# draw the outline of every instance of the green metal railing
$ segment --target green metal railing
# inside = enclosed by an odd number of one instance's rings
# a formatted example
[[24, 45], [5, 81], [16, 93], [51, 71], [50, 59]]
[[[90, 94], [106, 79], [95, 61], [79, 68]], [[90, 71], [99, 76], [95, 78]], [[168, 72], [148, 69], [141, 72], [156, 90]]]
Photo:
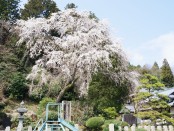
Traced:
[[[63, 117], [64, 110], [63, 109], [63, 104], [61, 103], [48, 103], [46, 107], [46, 118], [44, 123], [42, 118], [37, 124], [34, 130], [35, 131], [45, 131], [43, 130], [48, 131], [46, 130], [51, 129], [51, 131], [65, 131], [65, 127], [73, 131], [78, 131], [78, 129], [77, 129], [73, 126], [64, 120]], [[56, 112], [56, 116], [53, 116], [57, 118], [55, 119], [51, 119], [49, 118], [50, 112]]]

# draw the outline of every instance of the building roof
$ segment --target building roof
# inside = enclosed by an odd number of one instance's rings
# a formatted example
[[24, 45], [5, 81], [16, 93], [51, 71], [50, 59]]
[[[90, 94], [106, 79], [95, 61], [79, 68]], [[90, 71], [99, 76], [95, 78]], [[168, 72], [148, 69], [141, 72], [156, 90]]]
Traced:
[[174, 91], [174, 87], [170, 88], [167, 88], [164, 90], [158, 92], [158, 94], [167, 95], [167, 96], [171, 95]]

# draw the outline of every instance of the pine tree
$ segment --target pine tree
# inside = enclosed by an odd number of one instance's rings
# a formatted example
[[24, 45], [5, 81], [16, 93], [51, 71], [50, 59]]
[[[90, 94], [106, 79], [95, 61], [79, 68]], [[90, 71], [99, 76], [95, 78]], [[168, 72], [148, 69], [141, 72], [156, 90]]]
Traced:
[[149, 65], [145, 64], [144, 66], [138, 69], [138, 72], [143, 75], [146, 74], [150, 74], [150, 69]]
[[141, 85], [137, 90], [134, 97], [134, 104], [136, 111], [138, 117], [142, 119], [150, 119], [152, 123], [156, 123], [157, 119], [160, 118], [166, 120], [167, 122], [174, 123], [174, 121], [167, 116], [167, 112], [163, 110], [170, 108], [167, 102], [170, 99], [166, 96], [161, 94], [155, 93], [156, 92], [161, 89], [163, 89], [164, 85], [164, 84], [161, 83], [158, 78], [150, 74], [145, 74], [145, 76], [144, 74], [140, 80], [141, 84]]
[[6, 20], [4, 21], [8, 20], [12, 21], [12, 22], [19, 18], [19, 7], [18, 9], [20, 0], [0, 0], [0, 20]]
[[51, 14], [52, 13], [59, 11], [59, 10], [56, 5], [56, 3], [52, 0], [29, 0], [27, 4], [24, 5], [24, 9], [21, 9], [21, 18], [25, 20], [32, 17], [36, 18], [41, 17], [43, 17], [48, 18]]
[[68, 3], [65, 8], [65, 9], [69, 9], [76, 8], [78, 7], [73, 3]]
[[167, 59], [164, 59], [163, 64], [161, 68], [161, 80], [165, 85], [167, 87], [172, 87], [174, 84], [174, 77], [172, 71], [168, 62]]
[[159, 78], [160, 78], [160, 69], [157, 63], [158, 62], [154, 62], [154, 64], [151, 69], [151, 74]]

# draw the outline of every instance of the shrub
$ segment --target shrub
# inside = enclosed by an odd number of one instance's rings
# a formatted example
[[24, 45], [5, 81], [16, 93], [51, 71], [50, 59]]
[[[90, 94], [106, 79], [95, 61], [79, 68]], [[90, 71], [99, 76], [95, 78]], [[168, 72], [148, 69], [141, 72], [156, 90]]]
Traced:
[[53, 99], [49, 98], [45, 97], [47, 98], [43, 98], [39, 103], [38, 108], [38, 115], [43, 115], [41, 114], [45, 111], [47, 103], [51, 102], [55, 102]]
[[103, 126], [102, 127], [104, 131], [109, 131], [109, 124], [114, 124], [114, 130], [116, 131], [120, 129], [118, 128], [119, 126], [124, 127], [124, 126], [128, 126], [130, 125], [126, 122], [119, 121], [114, 119], [109, 119], [111, 120], [105, 120], [105, 122]]
[[117, 115], [118, 117], [118, 112], [117, 114], [115, 107], [109, 107], [103, 110], [103, 116], [107, 119], [114, 119]]
[[125, 121], [121, 122], [120, 126], [125, 127], [125, 126], [129, 126], [130, 125], [126, 122]]
[[99, 130], [104, 123], [104, 118], [102, 117], [93, 117], [89, 118], [86, 122], [86, 127], [93, 130]]
[[16, 73], [12, 76], [12, 79], [11, 83], [8, 88], [7, 91], [9, 95], [13, 98], [20, 100], [25, 98], [28, 94], [28, 88], [25, 83], [26, 83], [25, 77], [20, 73]]
[[[23, 127], [29, 127], [27, 126], [32, 125], [33, 126], [35, 124], [30, 117], [24, 116]], [[17, 127], [19, 122], [19, 118], [17, 117], [12, 117], [11, 120], [12, 123], [11, 128], [13, 128]]]

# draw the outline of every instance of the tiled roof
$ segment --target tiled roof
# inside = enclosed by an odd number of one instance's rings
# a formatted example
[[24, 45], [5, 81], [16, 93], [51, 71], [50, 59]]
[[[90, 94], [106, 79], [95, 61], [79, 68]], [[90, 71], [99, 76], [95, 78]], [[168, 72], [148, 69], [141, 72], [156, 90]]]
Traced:
[[167, 95], [168, 96], [174, 92], [174, 87], [170, 88], [166, 88], [166, 89], [159, 92], [158, 93], [158, 94]]

